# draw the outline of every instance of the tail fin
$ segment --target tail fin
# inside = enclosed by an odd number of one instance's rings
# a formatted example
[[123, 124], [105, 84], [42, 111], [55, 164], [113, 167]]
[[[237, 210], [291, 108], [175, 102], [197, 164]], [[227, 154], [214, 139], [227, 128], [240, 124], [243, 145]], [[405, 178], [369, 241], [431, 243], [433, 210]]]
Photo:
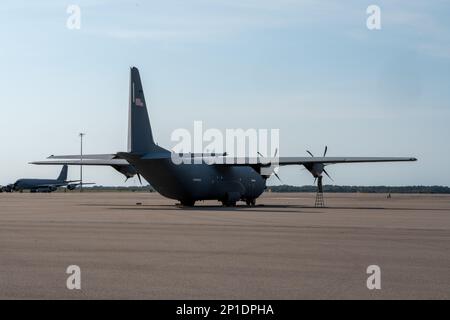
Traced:
[[130, 85], [129, 108], [129, 121], [128, 144], [128, 152], [143, 154], [161, 150], [154, 142], [151, 128], [148, 113], [139, 71], [136, 67], [132, 67], [130, 71]]
[[61, 172], [57, 179], [59, 181], [65, 181], [67, 180], [68, 170], [68, 166], [66, 165], [65, 164], [62, 168]]

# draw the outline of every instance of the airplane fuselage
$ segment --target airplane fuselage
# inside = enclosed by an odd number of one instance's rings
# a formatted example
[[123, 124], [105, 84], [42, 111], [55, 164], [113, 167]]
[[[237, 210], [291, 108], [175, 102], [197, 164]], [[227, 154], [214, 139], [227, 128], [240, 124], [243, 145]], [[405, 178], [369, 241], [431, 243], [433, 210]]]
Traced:
[[[53, 179], [19, 179], [19, 180], [15, 182], [14, 187], [15, 190], [24, 190], [41, 191], [45, 191], [49, 192], [56, 191], [57, 187], [66, 184], [62, 181], [60, 181]], [[53, 187], [49, 187], [50, 184]]]
[[266, 186], [266, 180], [258, 173], [250, 167], [240, 166], [223, 166], [209, 165], [204, 163], [198, 164], [174, 164], [170, 158], [166, 159], [137, 160], [132, 163], [140, 174], [151, 184], [153, 188], [164, 196], [170, 198], [175, 199], [187, 204], [202, 200], [218, 200], [232, 203], [241, 200], [253, 200], [259, 197], [263, 192]]

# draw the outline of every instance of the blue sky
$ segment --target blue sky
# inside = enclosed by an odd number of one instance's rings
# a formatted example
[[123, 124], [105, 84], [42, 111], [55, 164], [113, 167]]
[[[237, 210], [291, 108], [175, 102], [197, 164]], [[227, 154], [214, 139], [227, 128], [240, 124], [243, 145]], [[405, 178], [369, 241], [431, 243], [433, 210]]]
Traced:
[[[56, 177], [59, 168], [27, 165], [28, 161], [41, 160], [51, 154], [78, 153], [79, 146], [78, 131], [87, 132], [85, 150], [89, 153], [108, 153], [126, 150], [128, 85], [129, 67], [134, 65], [140, 68], [155, 137], [160, 145], [171, 147], [170, 134], [176, 128], [192, 129], [194, 120], [203, 120], [207, 128], [280, 128], [281, 156], [306, 155], [306, 148], [319, 155], [328, 144], [330, 156], [416, 156], [420, 162], [408, 164], [337, 165], [329, 168], [336, 184], [369, 185], [449, 184], [450, 168], [446, 164], [450, 154], [448, 139], [450, 135], [450, 3], [446, 1], [328, 1], [261, 0], [125, 1], [58, 1], [3, 1], [0, 7], [0, 139], [2, 146], [2, 163], [0, 171], [0, 184], [7, 184], [21, 177]], [[108, 168], [87, 168], [85, 172], [86, 179], [107, 185], [123, 185], [123, 176]], [[281, 168], [279, 174], [285, 183], [299, 185], [312, 183], [311, 175], [297, 167]], [[371, 3], [381, 7], [381, 30], [371, 31], [366, 28], [366, 9]], [[66, 29], [66, 7], [75, 3], [81, 7], [81, 30]], [[76, 178], [79, 171], [73, 167], [68, 176]]]

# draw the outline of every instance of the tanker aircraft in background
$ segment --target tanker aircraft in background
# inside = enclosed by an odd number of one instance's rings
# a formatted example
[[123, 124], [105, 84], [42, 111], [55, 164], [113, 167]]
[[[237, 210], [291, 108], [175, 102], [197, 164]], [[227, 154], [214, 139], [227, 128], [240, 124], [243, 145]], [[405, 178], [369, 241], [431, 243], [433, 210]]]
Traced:
[[[38, 192], [43, 192], [48, 193], [56, 191], [59, 188], [64, 187], [69, 190], [73, 190], [81, 185], [80, 180], [67, 181], [68, 168], [67, 165], [64, 165], [59, 175], [56, 179], [30, 179], [24, 178], [18, 180], [13, 184], [8, 185], [2, 188], [2, 192], [14, 192], [16, 191], [21, 192], [25, 190], [28, 190], [33, 193]], [[83, 185], [92, 184], [94, 183], [83, 183]]]

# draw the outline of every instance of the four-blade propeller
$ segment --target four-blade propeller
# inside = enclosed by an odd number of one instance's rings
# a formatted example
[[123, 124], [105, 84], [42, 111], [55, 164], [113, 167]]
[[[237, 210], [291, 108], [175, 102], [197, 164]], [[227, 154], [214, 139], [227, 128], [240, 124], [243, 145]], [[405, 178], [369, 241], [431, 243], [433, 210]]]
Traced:
[[[325, 174], [330, 180], [334, 181], [334, 180], [326, 170], [325, 167], [326, 165], [322, 163], [313, 163], [315, 164], [308, 165], [304, 165], [307, 170], [312, 174], [315, 179], [314, 180], [314, 185], [318, 180], [318, 186], [319, 192], [323, 192], [322, 183], [322, 178], [323, 178], [322, 174], [325, 173]], [[329, 147], [325, 146], [323, 157], [325, 157], [327, 153]], [[312, 157], [314, 157], [314, 155], [308, 150], [305, 151]]]
[[[278, 168], [275, 168], [272, 173], [274, 175], [275, 175], [278, 180], [282, 183], [283, 183], [282, 181], [275, 170]], [[278, 148], [276, 148], [274, 154], [273, 158], [271, 159], [275, 159], [278, 153]], [[267, 158], [264, 156], [259, 152], [256, 153], [262, 158]]]

